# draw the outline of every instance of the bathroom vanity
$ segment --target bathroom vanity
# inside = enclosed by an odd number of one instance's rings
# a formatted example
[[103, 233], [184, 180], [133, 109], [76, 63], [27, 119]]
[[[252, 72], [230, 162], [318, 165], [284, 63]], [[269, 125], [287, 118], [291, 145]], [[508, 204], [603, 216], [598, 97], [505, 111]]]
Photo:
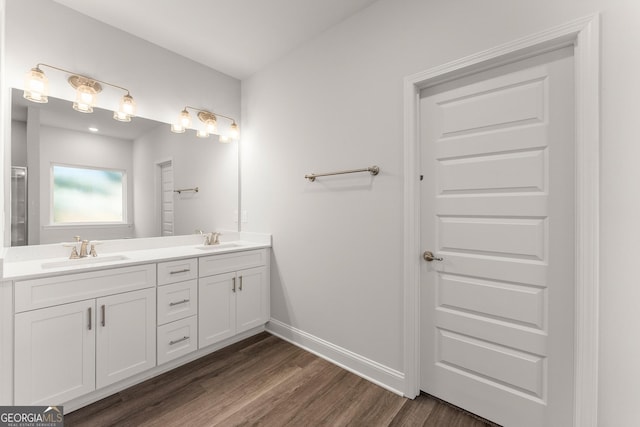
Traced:
[[7, 248], [4, 255], [2, 292], [2, 356], [13, 358], [13, 365], [2, 362], [2, 405], [63, 405], [68, 412], [262, 331], [270, 316], [269, 266], [271, 239], [268, 235], [231, 233], [232, 241], [227, 240], [218, 245], [203, 245], [200, 236], [167, 237], [104, 242], [99, 256], [72, 260], [61, 257], [61, 245], [44, 245], [26, 248]]

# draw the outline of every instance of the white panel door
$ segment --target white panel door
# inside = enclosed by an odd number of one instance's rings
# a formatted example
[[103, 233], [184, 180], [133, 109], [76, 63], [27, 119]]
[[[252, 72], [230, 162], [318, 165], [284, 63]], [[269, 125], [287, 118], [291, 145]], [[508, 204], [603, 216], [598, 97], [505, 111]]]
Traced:
[[156, 287], [109, 296], [97, 299], [98, 321], [96, 343], [96, 381], [97, 387], [103, 387], [156, 366]]
[[59, 405], [67, 401], [95, 390], [95, 300], [89, 300], [15, 314], [15, 405]]
[[573, 51], [567, 48], [472, 75], [423, 90], [420, 97], [422, 169], [421, 198], [421, 238], [423, 251], [432, 251], [437, 259], [423, 262], [421, 273], [421, 390], [505, 426], [572, 426], [574, 326], [574, 160]]

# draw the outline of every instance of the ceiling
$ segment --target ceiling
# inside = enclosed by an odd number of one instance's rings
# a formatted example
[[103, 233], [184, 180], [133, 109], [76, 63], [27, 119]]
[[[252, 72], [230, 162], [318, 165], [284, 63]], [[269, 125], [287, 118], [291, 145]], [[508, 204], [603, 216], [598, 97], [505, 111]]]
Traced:
[[85, 0], [53, 0], [58, 3], [174, 52], [239, 79], [246, 78], [287, 53], [371, 4], [377, 0], [134, 0], [89, 1]]

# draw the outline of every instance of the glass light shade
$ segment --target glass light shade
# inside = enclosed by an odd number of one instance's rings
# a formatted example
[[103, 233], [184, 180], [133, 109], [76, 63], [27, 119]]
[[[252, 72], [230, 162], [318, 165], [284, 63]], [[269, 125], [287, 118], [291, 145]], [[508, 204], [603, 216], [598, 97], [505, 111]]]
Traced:
[[189, 113], [185, 108], [180, 114], [178, 118], [178, 123], [180, 123], [185, 129], [191, 126], [191, 117]]
[[177, 124], [172, 124], [171, 127], [171, 131], [175, 133], [184, 133], [185, 131], [185, 127], [184, 127], [179, 123]]
[[234, 140], [238, 140], [239, 138], [239, 129], [238, 125], [234, 122], [233, 122], [230, 127], [229, 133], [229, 137]]
[[205, 138], [209, 137], [209, 133], [207, 129], [198, 129], [196, 135], [197, 137], [201, 138]]
[[48, 103], [49, 84], [48, 79], [44, 73], [37, 66], [25, 74], [25, 89], [23, 95], [24, 98], [31, 101], [39, 103]]
[[97, 94], [96, 90], [92, 87], [87, 85], [80, 85], [77, 89], [76, 96], [76, 100], [78, 103], [87, 104], [95, 107], [96, 97], [97, 99]]
[[125, 122], [130, 122], [131, 120], [131, 116], [121, 111], [114, 111], [114, 113], [113, 118], [118, 121]]
[[135, 116], [136, 112], [136, 104], [134, 100], [130, 95], [131, 94], [127, 94], [123, 96], [123, 97], [120, 103], [119, 112], [120, 113], [127, 115], [130, 117]]
[[92, 113], [97, 97], [97, 93], [95, 89], [89, 86], [85, 85], [79, 85], [76, 91], [76, 100], [73, 105], [73, 108], [77, 111], [85, 113]]
[[217, 125], [217, 121], [215, 120], [208, 120], [205, 125], [206, 125], [207, 132], [211, 134], [217, 134], [218, 130]]
[[73, 105], [73, 109], [79, 112], [86, 113], [91, 113], [93, 112], [93, 108], [91, 105], [82, 103], [74, 102]]

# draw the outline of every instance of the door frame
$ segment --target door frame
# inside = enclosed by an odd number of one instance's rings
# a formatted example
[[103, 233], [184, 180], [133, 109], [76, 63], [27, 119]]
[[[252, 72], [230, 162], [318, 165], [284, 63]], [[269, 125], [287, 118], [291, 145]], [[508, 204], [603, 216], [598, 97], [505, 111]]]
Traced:
[[413, 398], [420, 393], [420, 250], [420, 162], [419, 107], [420, 91], [425, 88], [566, 46], [574, 46], [575, 108], [575, 243], [575, 278], [574, 399], [574, 426], [597, 426], [599, 271], [599, 149], [600, 145], [599, 112], [599, 14], [593, 14], [541, 32], [405, 77], [404, 82], [404, 261], [404, 395]]

